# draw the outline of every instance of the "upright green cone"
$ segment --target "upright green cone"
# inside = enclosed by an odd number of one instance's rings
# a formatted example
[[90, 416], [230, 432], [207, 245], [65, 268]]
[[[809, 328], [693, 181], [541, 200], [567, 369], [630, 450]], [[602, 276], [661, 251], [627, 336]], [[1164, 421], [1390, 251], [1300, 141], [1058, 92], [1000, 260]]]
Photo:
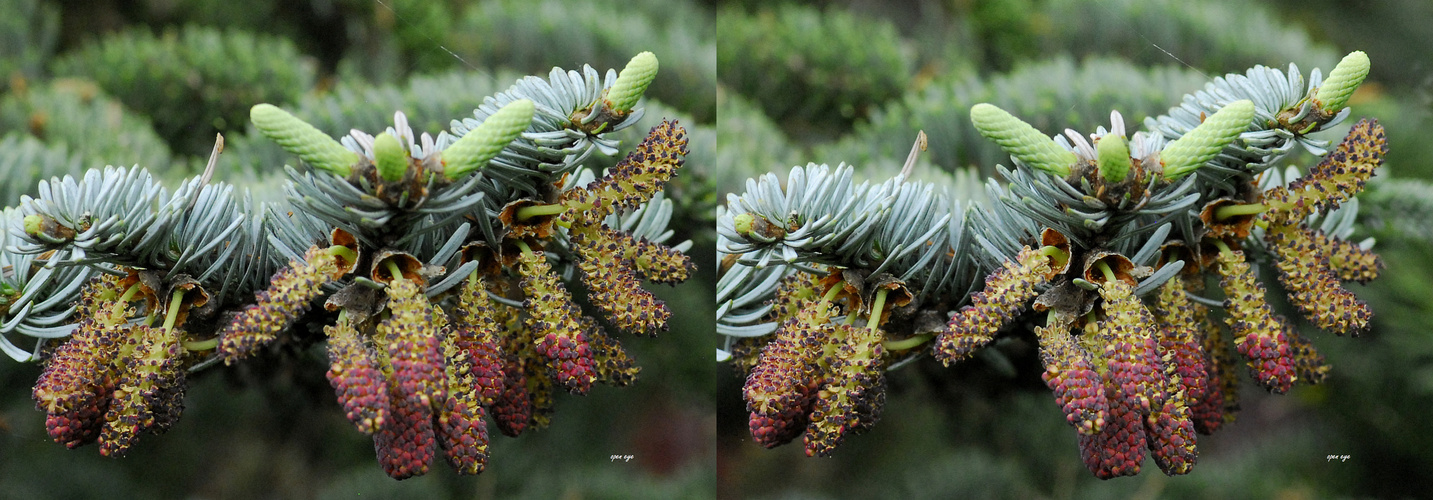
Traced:
[[1371, 66], [1368, 56], [1363, 51], [1354, 51], [1343, 58], [1319, 87], [1314, 98], [1315, 103], [1325, 114], [1333, 114], [1343, 109], [1346, 105], [1349, 98], [1367, 76]]
[[971, 118], [974, 125], [982, 135], [998, 144], [1007, 152], [1030, 167], [1063, 177], [1068, 175], [1071, 167], [1079, 160], [1074, 153], [1061, 147], [1055, 141], [1013, 115], [991, 104], [981, 103], [971, 107]]
[[1251, 100], [1241, 100], [1230, 103], [1207, 118], [1199, 125], [1178, 139], [1168, 144], [1161, 153], [1161, 158], [1164, 164], [1164, 177], [1171, 181], [1179, 179], [1197, 170], [1206, 162], [1211, 160], [1230, 143], [1249, 127], [1254, 115], [1255, 107]]
[[275, 106], [266, 103], [256, 105], [251, 109], [250, 116], [251, 120], [264, 135], [277, 143], [285, 150], [300, 157], [303, 161], [315, 168], [327, 171], [342, 177], [348, 177], [352, 166], [358, 162], [359, 155], [342, 146], [339, 142], [306, 122]]
[[442, 156], [445, 166], [445, 176], [450, 180], [454, 180], [483, 167], [530, 126], [535, 109], [535, 105], [532, 100], [522, 99], [509, 103], [490, 116], [479, 125], [443, 151]]
[[656, 56], [650, 52], [642, 52], [632, 58], [626, 66], [620, 73], [616, 83], [607, 91], [606, 102], [608, 108], [617, 113], [624, 114], [632, 109], [658, 73], [659, 65]]

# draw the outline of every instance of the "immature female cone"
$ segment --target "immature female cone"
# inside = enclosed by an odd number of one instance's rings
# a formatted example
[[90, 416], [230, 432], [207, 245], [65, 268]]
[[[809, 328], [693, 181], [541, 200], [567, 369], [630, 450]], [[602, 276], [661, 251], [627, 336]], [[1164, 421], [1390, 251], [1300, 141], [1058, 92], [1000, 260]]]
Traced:
[[1068, 176], [1071, 167], [1079, 160], [1076, 154], [1063, 148], [1052, 139], [1011, 114], [991, 104], [981, 103], [971, 107], [971, 120], [978, 131], [985, 137], [997, 143], [1005, 151], [1030, 167], [1061, 177]]
[[351, 171], [351, 167], [359, 161], [359, 155], [347, 149], [331, 137], [306, 122], [279, 108], [270, 104], [259, 104], [251, 108], [250, 116], [257, 129], [267, 137], [276, 142], [285, 150], [298, 156], [312, 167], [330, 172], [341, 177], [348, 177]]
[[1333, 115], [1345, 107], [1349, 98], [1366, 77], [1371, 67], [1371, 63], [1367, 55], [1362, 51], [1354, 51], [1343, 58], [1329, 74], [1317, 91], [1314, 97], [1314, 103], [1325, 115]]
[[847, 436], [871, 427], [879, 417], [884, 401], [885, 382], [881, 331], [873, 328], [859, 328], [847, 323], [835, 324], [827, 343], [835, 345], [834, 353], [826, 357], [830, 365], [827, 371], [826, 384], [817, 394], [812, 406], [804, 439], [806, 455], [811, 456], [830, 456]]
[[1108, 418], [1108, 403], [1104, 395], [1103, 382], [1088, 351], [1074, 341], [1068, 330], [1070, 322], [1053, 317], [1046, 326], [1034, 329], [1040, 344], [1040, 357], [1045, 369], [1042, 378], [1053, 393], [1067, 420], [1080, 434], [1093, 435], [1102, 431]]
[[971, 295], [971, 303], [951, 318], [945, 331], [938, 336], [933, 352], [934, 356], [947, 366], [967, 357], [993, 339], [995, 334], [1008, 322], [1024, 308], [1025, 303], [1035, 296], [1035, 287], [1048, 281], [1051, 270], [1048, 258], [1038, 251], [1025, 246], [1013, 261], [1005, 261], [1005, 267], [996, 270], [987, 278], [984, 290]]
[[1111, 133], [1103, 136], [1099, 139], [1096, 146], [1097, 151], [1097, 168], [1100, 175], [1106, 182], [1117, 183], [1123, 181], [1128, 174], [1131, 166], [1130, 152], [1126, 138]]
[[397, 182], [402, 180], [409, 167], [408, 160], [409, 156], [397, 139], [391, 134], [384, 132], [374, 138], [372, 149], [373, 153], [375, 166], [381, 178], [388, 182]]
[[1249, 366], [1259, 384], [1272, 392], [1283, 394], [1290, 389], [1295, 379], [1294, 361], [1289, 349], [1282, 318], [1274, 316], [1264, 298], [1264, 287], [1254, 277], [1240, 250], [1220, 252], [1216, 258], [1220, 269], [1221, 285], [1226, 295], [1225, 308], [1229, 315], [1227, 321], [1235, 337], [1235, 343], [1239, 352], [1247, 358]]
[[375, 354], [364, 342], [347, 317], [340, 319], [337, 324], [325, 327], [328, 338], [328, 351], [330, 367], [326, 375], [334, 389], [348, 419], [364, 434], [372, 434], [383, 426], [389, 415], [389, 389], [386, 377], [374, 358]]
[[533, 101], [526, 99], [520, 99], [505, 105], [488, 117], [477, 127], [466, 134], [441, 152], [445, 175], [448, 180], [455, 180], [484, 167], [525, 130], [530, 126], [535, 110]]
[[658, 73], [659, 65], [656, 56], [650, 52], [642, 52], [632, 58], [620, 73], [618, 78], [612, 87], [608, 89], [605, 98], [605, 103], [608, 108], [619, 114], [626, 114], [634, 107]]
[[1243, 132], [1248, 129], [1254, 116], [1255, 106], [1251, 100], [1240, 100], [1228, 104], [1207, 118], [1199, 125], [1181, 137], [1167, 144], [1160, 154], [1165, 178], [1171, 181], [1179, 179], [1195, 171], [1219, 154], [1222, 150]]

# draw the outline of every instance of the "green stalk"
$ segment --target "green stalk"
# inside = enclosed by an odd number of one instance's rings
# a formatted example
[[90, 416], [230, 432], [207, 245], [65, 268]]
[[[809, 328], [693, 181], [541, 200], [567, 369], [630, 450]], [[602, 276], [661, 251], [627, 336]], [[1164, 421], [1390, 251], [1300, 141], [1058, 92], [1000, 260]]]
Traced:
[[896, 351], [910, 349], [923, 345], [935, 337], [934, 334], [927, 333], [914, 336], [906, 339], [898, 340], [888, 340], [882, 342], [883, 347], [888, 351]]
[[548, 215], [557, 215], [566, 211], [567, 207], [562, 204], [552, 204], [550, 205], [535, 205], [523, 207], [517, 210], [516, 215], [517, 220], [524, 221], [536, 217]]
[[882, 287], [876, 294], [872, 308], [872, 314], [869, 320], [868, 328], [873, 332], [877, 332], [886, 297], [890, 290]]
[[1270, 209], [1264, 204], [1254, 203], [1256, 204], [1233, 205], [1229, 205], [1221, 207], [1215, 210], [1215, 216], [1216, 220], [1222, 221], [1232, 217], [1243, 215], [1257, 215]]
[[1104, 276], [1107, 281], [1114, 281], [1117, 279], [1115, 275], [1110, 267], [1107, 262], [1101, 261], [1097, 261], [1095, 265], [1101, 272]]
[[184, 294], [184, 290], [174, 290], [172, 295], [168, 310], [167, 309], [163, 328], [168, 331], [173, 329], [177, 320], [177, 314], [183, 300]]
[[185, 350], [190, 352], [197, 351], [211, 350], [216, 348], [220, 339], [216, 337], [211, 339], [202, 341], [185, 341], [181, 342], [181, 345]]

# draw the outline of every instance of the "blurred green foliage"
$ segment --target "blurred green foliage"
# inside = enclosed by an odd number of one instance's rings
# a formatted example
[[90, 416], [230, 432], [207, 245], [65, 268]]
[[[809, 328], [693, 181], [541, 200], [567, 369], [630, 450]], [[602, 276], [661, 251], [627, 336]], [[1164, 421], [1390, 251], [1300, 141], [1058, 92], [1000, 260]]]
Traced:
[[55, 61], [52, 68], [56, 75], [90, 78], [130, 108], [147, 115], [153, 120], [156, 131], [177, 151], [201, 155], [212, 146], [214, 132], [223, 133], [242, 128], [247, 121], [249, 107], [261, 102], [284, 104], [293, 101], [314, 83], [314, 69], [292, 44], [283, 39], [197, 26], [187, 26], [180, 30], [170, 30], [157, 37], [144, 28], [122, 32], [96, 41]]
[[715, 93], [716, 69], [716, 43], [713, 38], [712, 13], [689, 2], [596, 0], [496, 0], [473, 4], [461, 13], [450, 35], [448, 48], [469, 64], [482, 67], [500, 63], [524, 72], [545, 74], [555, 64], [571, 69], [585, 63], [598, 68], [621, 68], [633, 56], [642, 51], [652, 51], [660, 61], [661, 75], [647, 91], [647, 95], [669, 104], [701, 121], [710, 122], [715, 118], [712, 97]]
[[[50, 144], [63, 145], [82, 158], [84, 167], [125, 166], [142, 165], [161, 175], [170, 173], [170, 148], [154, 130], [149, 119], [126, 108], [90, 82], [82, 80], [59, 79], [54, 81], [29, 83], [13, 88], [0, 99], [0, 131], [25, 133]], [[12, 182], [21, 182], [33, 185], [39, 178], [13, 178]]]
[[650, 49], [661, 59], [661, 72], [642, 105], [647, 113], [638, 125], [621, 133], [622, 151], [614, 157], [593, 156], [591, 167], [610, 166], [627, 153], [663, 118], [677, 118], [687, 128], [692, 155], [666, 192], [677, 204], [673, 243], [692, 238], [698, 272], [683, 285], [653, 290], [672, 308], [671, 330], [655, 338], [623, 338], [624, 347], [642, 368], [634, 385], [618, 390], [600, 387], [587, 397], [559, 396], [553, 426], [512, 440], [492, 430], [491, 462], [479, 477], [460, 477], [438, 463], [427, 476], [399, 482], [389, 479], [375, 461], [371, 438], [356, 432], [344, 418], [324, 374], [327, 359], [319, 346], [280, 357], [195, 373], [184, 418], [165, 436], [146, 437], [124, 460], [100, 457], [92, 447], [71, 451], [49, 440], [29, 394], [40, 367], [6, 362], [0, 370], [0, 498], [712, 498], [715, 494], [714, 364], [710, 362], [714, 283], [712, 214], [717, 192], [708, 181], [716, 164], [714, 8], [687, 1], [464, 2], [460, 1], [366, 0], [232, 2], [219, 0], [0, 0], [7, 15], [0, 27], [0, 194], [8, 207], [43, 178], [105, 165], [141, 165], [172, 181], [198, 172], [207, 159], [217, 131], [227, 142], [215, 177], [265, 200], [282, 199], [283, 165], [296, 162], [248, 124], [248, 108], [259, 102], [274, 102], [336, 137], [356, 128], [370, 133], [392, 125], [394, 111], [403, 111], [416, 131], [437, 134], [524, 75], [546, 76], [553, 67], [619, 69], [636, 53]]
[[783, 5], [749, 14], [740, 8], [728, 7], [720, 11], [717, 23], [722, 34], [718, 50], [721, 82], [759, 104], [771, 118], [791, 128], [808, 128], [817, 133], [839, 132], [847, 129], [852, 121], [865, 117], [875, 106], [903, 92], [911, 78], [912, 60], [894, 27], [887, 21], [860, 17], [840, 10], [823, 11], [810, 7]]

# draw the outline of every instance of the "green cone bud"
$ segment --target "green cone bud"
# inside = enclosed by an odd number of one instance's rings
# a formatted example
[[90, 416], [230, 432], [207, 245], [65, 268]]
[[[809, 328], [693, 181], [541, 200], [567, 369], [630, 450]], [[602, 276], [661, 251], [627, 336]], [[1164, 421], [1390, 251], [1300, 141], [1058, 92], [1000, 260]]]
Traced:
[[[735, 229], [739, 235], [745, 236], [750, 234], [752, 231], [755, 218], [751, 213], [743, 213], [734, 217], [734, 221]], [[27, 217], [27, 228], [29, 227], [28, 222], [29, 219]]]
[[285, 150], [296, 155], [313, 167], [344, 177], [350, 174], [351, 166], [358, 162], [359, 155], [343, 147], [340, 143], [306, 122], [275, 106], [268, 104], [260, 104], [253, 107], [250, 114], [251, 120], [264, 135], [277, 143]]
[[625, 68], [621, 71], [617, 80], [607, 93], [606, 102], [608, 107], [615, 112], [626, 113], [632, 109], [650, 84], [655, 78], [659, 68], [658, 61], [655, 55], [650, 52], [642, 52], [631, 59]]
[[1125, 179], [1131, 166], [1130, 153], [1127, 141], [1124, 137], [1106, 133], [1097, 143], [1097, 165], [1100, 175], [1108, 182], [1116, 183]]
[[408, 156], [396, 137], [388, 133], [384, 132], [375, 137], [373, 145], [374, 162], [381, 177], [387, 182], [397, 182], [402, 180], [408, 167]]
[[1058, 145], [1054, 140], [1007, 112], [986, 102], [971, 107], [971, 119], [977, 129], [984, 136], [1000, 145], [1005, 151], [1031, 167], [1063, 177], [1068, 175], [1070, 167], [1078, 160], [1076, 155]]
[[1201, 124], [1180, 138], [1168, 144], [1160, 154], [1164, 165], [1164, 178], [1173, 181], [1193, 172], [1212, 159], [1230, 143], [1249, 127], [1254, 115], [1254, 104], [1249, 100], [1240, 100], [1229, 104], [1204, 120]]
[[1367, 55], [1361, 51], [1354, 51], [1343, 58], [1340, 62], [1330, 73], [1318, 89], [1315, 98], [1315, 103], [1324, 113], [1332, 114], [1344, 108], [1348, 99], [1367, 76], [1370, 68], [1370, 61]]
[[454, 143], [441, 153], [445, 166], [445, 176], [450, 180], [454, 180], [483, 167], [530, 126], [536, 108], [531, 100], [523, 99], [508, 104], [487, 118], [484, 122]]
[[41, 228], [43, 220], [43, 217], [39, 215], [29, 215], [23, 218], [23, 226], [25, 233], [33, 236], [37, 235], [41, 232]]

